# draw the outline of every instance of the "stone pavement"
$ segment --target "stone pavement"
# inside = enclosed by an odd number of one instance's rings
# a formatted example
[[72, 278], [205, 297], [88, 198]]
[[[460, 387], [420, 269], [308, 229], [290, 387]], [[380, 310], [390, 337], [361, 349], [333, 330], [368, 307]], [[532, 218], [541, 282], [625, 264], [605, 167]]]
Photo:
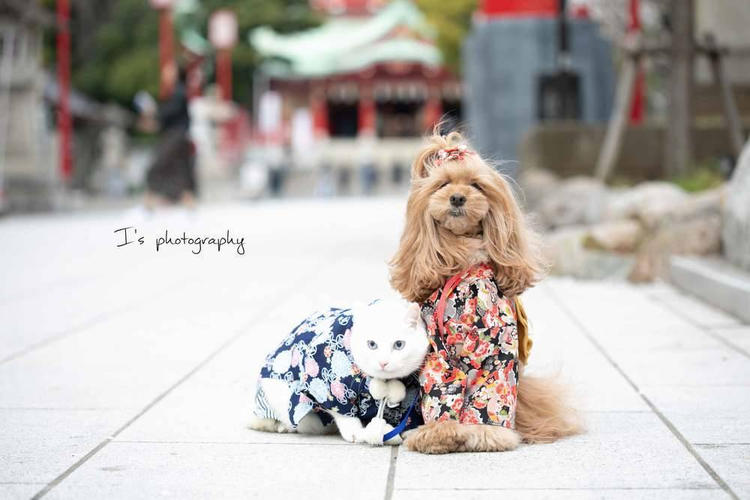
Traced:
[[[371, 448], [346, 443], [337, 438], [256, 433], [246, 428], [258, 366], [265, 353], [300, 319], [317, 306], [348, 303], [388, 294], [386, 260], [395, 249], [403, 215], [403, 199], [389, 199], [273, 202], [201, 207], [197, 213], [165, 212], [149, 219], [138, 211], [11, 217], [0, 222], [0, 498], [132, 498], [175, 497], [440, 499], [445, 498], [750, 498], [750, 327], [663, 284], [638, 287], [616, 282], [580, 282], [552, 277], [526, 295], [535, 341], [529, 371], [560, 374], [574, 389], [589, 432], [554, 444], [525, 446], [510, 453], [425, 456], [399, 448]], [[182, 245], [154, 249], [154, 238], [165, 231], [208, 236], [229, 232], [245, 237], [245, 255], [236, 255], [234, 247], [204, 247], [198, 256]], [[117, 248], [122, 236], [113, 230], [131, 225], [145, 241]]]

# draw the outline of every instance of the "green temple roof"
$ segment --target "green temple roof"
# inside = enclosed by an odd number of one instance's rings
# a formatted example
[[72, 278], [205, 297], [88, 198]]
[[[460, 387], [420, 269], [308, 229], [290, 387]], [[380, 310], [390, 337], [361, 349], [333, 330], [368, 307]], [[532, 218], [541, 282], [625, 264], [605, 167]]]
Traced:
[[428, 66], [437, 67], [442, 65], [442, 55], [433, 42], [435, 35], [434, 30], [428, 25], [422, 12], [409, 0], [394, 0], [389, 5], [373, 16], [364, 18], [352, 17], [332, 18], [322, 26], [302, 32], [284, 35], [279, 34], [268, 28], [258, 28], [250, 33], [249, 42], [267, 61], [263, 69], [271, 76], [282, 78], [313, 78], [357, 71], [377, 63], [392, 62], [420, 63]]
[[173, 12], [175, 27], [181, 45], [193, 53], [199, 55], [205, 55], [209, 53], [213, 50], [209, 42], [199, 31], [201, 5], [198, 0], [178, 0], [173, 7]]

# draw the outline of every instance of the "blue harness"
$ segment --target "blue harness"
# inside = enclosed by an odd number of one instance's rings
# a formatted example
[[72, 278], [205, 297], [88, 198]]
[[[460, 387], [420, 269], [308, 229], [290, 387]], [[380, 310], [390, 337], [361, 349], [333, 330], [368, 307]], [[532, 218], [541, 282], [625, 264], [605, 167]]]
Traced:
[[[413, 399], [406, 413], [398, 425], [394, 429], [387, 433], [383, 437], [383, 443], [398, 435], [405, 430], [412, 412], [419, 397], [418, 396]], [[381, 407], [385, 404], [381, 401]]]

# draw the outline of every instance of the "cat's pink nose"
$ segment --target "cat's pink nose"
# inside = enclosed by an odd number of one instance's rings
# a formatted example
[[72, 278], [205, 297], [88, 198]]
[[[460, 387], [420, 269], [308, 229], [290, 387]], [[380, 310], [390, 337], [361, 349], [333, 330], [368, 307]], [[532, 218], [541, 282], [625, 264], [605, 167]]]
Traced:
[[381, 362], [383, 361], [379, 362], [381, 369], [385, 369], [388, 364], [388, 362]]

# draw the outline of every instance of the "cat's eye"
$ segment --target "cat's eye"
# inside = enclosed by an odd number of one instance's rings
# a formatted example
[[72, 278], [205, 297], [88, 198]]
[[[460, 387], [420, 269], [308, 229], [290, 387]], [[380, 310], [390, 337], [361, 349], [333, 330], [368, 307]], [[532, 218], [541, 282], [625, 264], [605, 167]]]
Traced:
[[369, 349], [374, 350], [378, 348], [378, 347], [377, 343], [371, 340], [368, 340], [367, 344], [369, 348]]
[[404, 348], [405, 344], [406, 343], [402, 340], [398, 340], [393, 343], [393, 349], [398, 350], [400, 350]]
[[471, 186], [476, 189], [480, 191], [482, 191], [482, 190], [481, 186], [477, 183], [472, 183]]

